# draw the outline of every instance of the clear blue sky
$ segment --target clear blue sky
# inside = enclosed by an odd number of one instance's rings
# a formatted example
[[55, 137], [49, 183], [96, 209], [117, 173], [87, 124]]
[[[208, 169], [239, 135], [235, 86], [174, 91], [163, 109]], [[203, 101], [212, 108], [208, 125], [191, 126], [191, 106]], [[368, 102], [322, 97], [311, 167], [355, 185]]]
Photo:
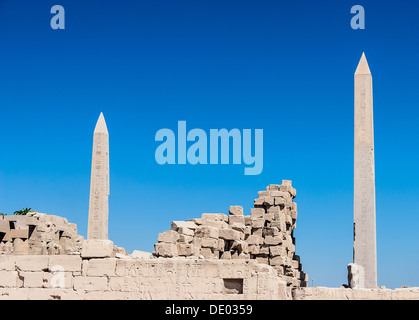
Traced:
[[[109, 239], [128, 250], [152, 251], [158, 233], [170, 228], [171, 221], [198, 217], [203, 213], [228, 212], [229, 205], [242, 205], [248, 215], [258, 191], [283, 179], [291, 179], [296, 190], [299, 216], [295, 233], [297, 253], [301, 256], [303, 267], [315, 285], [338, 286], [347, 282], [346, 265], [352, 261], [353, 185], [353, 73], [364, 50], [373, 74], [374, 90], [378, 268], [378, 283], [388, 287], [419, 286], [419, 199], [418, 144], [419, 4], [415, 1], [210, 1], [183, 0], [157, 1], [22, 1], [0, 0], [0, 211], [8, 213], [26, 207], [50, 214], [60, 215], [77, 224], [81, 235], [86, 235], [87, 227], [93, 128], [100, 113], [104, 113], [110, 135], [111, 188], [109, 226]], [[244, 176], [244, 165], [183, 165], [161, 166], [156, 163], [154, 134], [163, 127], [175, 130], [179, 120], [186, 120], [189, 129], [264, 129], [264, 170], [259, 176]], [[352, 30], [350, 8], [358, 3], [366, 9], [366, 30]], [[61, 4], [66, 10], [66, 30], [52, 30], [50, 7]]]

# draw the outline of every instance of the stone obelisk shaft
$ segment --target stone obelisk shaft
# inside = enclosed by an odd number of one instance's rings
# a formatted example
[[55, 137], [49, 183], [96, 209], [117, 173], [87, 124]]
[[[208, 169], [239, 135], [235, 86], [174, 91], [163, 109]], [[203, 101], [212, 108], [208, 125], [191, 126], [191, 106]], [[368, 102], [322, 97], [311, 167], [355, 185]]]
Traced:
[[109, 180], [109, 139], [108, 132], [103, 114], [101, 113], [97, 122], [94, 133], [92, 161], [90, 194], [89, 209], [88, 228], [87, 239], [95, 239], [108, 240], [108, 198], [110, 193]]
[[373, 120], [373, 101], [372, 76], [365, 55], [363, 54], [356, 71], [355, 75], [354, 132], [354, 242], [353, 255], [354, 263], [363, 267], [364, 271], [364, 284], [366, 288], [377, 287], [376, 233], [376, 212], [375, 189], [374, 139]]

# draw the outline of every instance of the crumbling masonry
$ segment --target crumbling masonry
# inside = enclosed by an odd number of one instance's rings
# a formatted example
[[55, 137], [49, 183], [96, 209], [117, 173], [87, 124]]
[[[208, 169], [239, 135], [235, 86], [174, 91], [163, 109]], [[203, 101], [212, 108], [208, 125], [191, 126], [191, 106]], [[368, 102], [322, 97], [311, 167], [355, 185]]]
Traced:
[[258, 192], [258, 198], [254, 200], [254, 208], [252, 208], [249, 216], [243, 215], [243, 208], [239, 206], [230, 206], [229, 215], [204, 213], [200, 218], [183, 221], [172, 221], [171, 230], [159, 233], [153, 256], [165, 258], [181, 257], [197, 259], [220, 259], [227, 260], [234, 259], [255, 260], [259, 263], [270, 265], [276, 270], [279, 277], [286, 282], [288, 287], [306, 287], [309, 277], [303, 272], [299, 256], [295, 254], [295, 239], [292, 233], [296, 227], [297, 211], [297, 205], [293, 200], [296, 196], [296, 191], [288, 180], [283, 180], [281, 185], [270, 184], [265, 191]]

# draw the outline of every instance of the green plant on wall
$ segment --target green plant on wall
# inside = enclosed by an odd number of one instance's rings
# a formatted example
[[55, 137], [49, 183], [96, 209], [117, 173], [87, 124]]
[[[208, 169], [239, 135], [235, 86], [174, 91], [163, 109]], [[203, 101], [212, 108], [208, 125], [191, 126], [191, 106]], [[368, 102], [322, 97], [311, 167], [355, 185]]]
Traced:
[[25, 208], [21, 210], [19, 210], [14, 212], [14, 215], [25, 215], [30, 212], [32, 212], [34, 211], [30, 209], [32, 208]]

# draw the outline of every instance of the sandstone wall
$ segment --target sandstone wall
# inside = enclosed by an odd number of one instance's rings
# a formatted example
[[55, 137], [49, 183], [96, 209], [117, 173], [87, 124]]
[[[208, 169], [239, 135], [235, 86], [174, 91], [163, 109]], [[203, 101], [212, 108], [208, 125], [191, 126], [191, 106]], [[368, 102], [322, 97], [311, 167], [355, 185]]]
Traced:
[[296, 227], [297, 211], [297, 205], [293, 200], [296, 196], [296, 191], [288, 180], [283, 180], [281, 185], [270, 184], [265, 191], [258, 192], [258, 198], [254, 200], [254, 206], [251, 210], [250, 215], [244, 215], [242, 206], [230, 206], [229, 215], [219, 213], [215, 214], [205, 213], [199, 218], [182, 221], [173, 221], [169, 230], [159, 234], [154, 253], [156, 257], [170, 258], [177, 257], [229, 260], [234, 259], [253, 260], [272, 266], [283, 280], [291, 287], [307, 286], [308, 277], [303, 271], [299, 256], [295, 254], [295, 239], [293, 233]]
[[1, 255], [0, 260], [0, 299], [78, 299], [230, 299], [291, 299], [291, 291], [277, 276], [273, 268], [253, 261], [235, 260], [230, 261], [174, 258], [170, 259], [143, 259], [127, 257], [115, 258], [82, 259], [80, 255]]

